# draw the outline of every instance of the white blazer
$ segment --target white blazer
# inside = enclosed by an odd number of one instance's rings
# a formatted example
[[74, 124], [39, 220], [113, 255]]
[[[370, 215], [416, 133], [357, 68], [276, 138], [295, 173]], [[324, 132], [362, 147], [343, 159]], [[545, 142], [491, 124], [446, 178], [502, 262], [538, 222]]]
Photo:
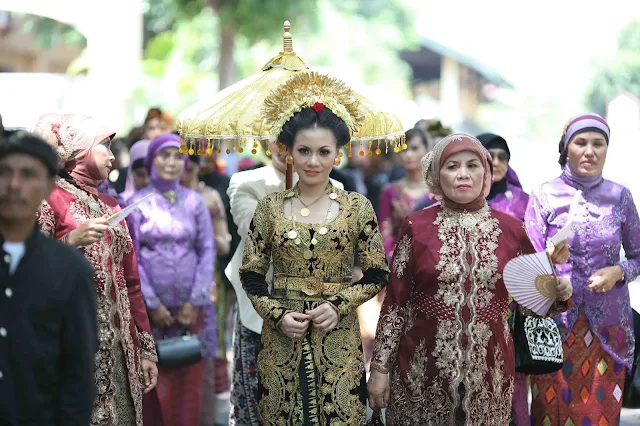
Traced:
[[[236, 173], [232, 175], [227, 193], [229, 197], [232, 217], [238, 228], [238, 233], [241, 239], [235, 253], [225, 270], [226, 275], [230, 281], [236, 293], [240, 320], [243, 325], [255, 333], [261, 333], [262, 325], [262, 319], [255, 310], [242, 286], [239, 273], [241, 267], [246, 236], [249, 231], [250, 224], [259, 200], [268, 194], [285, 190], [285, 176], [271, 165], [265, 167]], [[331, 179], [332, 185], [343, 190], [343, 184]], [[272, 268], [271, 266], [267, 275], [267, 280], [271, 281]], [[295, 184], [299, 178], [294, 172], [293, 179]]]

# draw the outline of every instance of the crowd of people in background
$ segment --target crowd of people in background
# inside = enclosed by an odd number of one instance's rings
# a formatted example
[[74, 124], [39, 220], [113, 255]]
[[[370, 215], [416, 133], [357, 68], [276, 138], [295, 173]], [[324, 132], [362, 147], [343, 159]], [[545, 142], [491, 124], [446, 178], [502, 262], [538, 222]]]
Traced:
[[[329, 164], [327, 183], [315, 184], [296, 170], [292, 195], [284, 195], [288, 152], [296, 165], [303, 163], [296, 138], [263, 143], [264, 156], [239, 159], [182, 154], [173, 118], [165, 110], [150, 108], [143, 123], [123, 138], [91, 117], [79, 114], [41, 116], [31, 133], [4, 130], [0, 143], [0, 241], [4, 262], [0, 262], [0, 425], [215, 426], [220, 394], [230, 393], [228, 424], [239, 426], [269, 424], [326, 424], [351, 409], [359, 412], [366, 386], [357, 373], [341, 388], [329, 379], [336, 366], [323, 358], [322, 333], [309, 332], [308, 340], [299, 340], [298, 329], [277, 315], [264, 277], [294, 276], [298, 259], [286, 247], [309, 243], [298, 239], [309, 226], [299, 215], [287, 237], [265, 242], [274, 227], [289, 227], [273, 219], [281, 207], [288, 217], [310, 204], [300, 187], [312, 194], [317, 185], [325, 226], [309, 234], [310, 254], [321, 249], [323, 232], [334, 233], [344, 256], [322, 263], [326, 277], [338, 269], [344, 272], [333, 306], [294, 299], [276, 309], [311, 312], [296, 321], [322, 327], [331, 316], [343, 334], [332, 355], [350, 366], [348, 357], [357, 357], [371, 374], [368, 393], [371, 408], [387, 408], [387, 425], [512, 425], [618, 424], [627, 378], [635, 374], [636, 359], [633, 317], [627, 284], [640, 275], [640, 219], [629, 189], [603, 178], [610, 135], [608, 123], [597, 114], [579, 114], [567, 122], [559, 142], [559, 177], [526, 194], [512, 166], [508, 141], [497, 132], [473, 136], [453, 132], [437, 120], [421, 120], [405, 133], [407, 149], [397, 154], [343, 156], [339, 164]], [[503, 331], [521, 307], [506, 293], [498, 268], [517, 255], [545, 250], [548, 241], [566, 222], [570, 201], [577, 190], [583, 191], [570, 238], [552, 257], [559, 277], [558, 298], [551, 312], [563, 338], [564, 367], [553, 374], [528, 376], [505, 371], [514, 367], [512, 336]], [[157, 342], [197, 335], [201, 357], [180, 367], [158, 364]], [[287, 350], [317, 361], [302, 374], [303, 364], [269, 363], [265, 356], [282, 357]], [[458, 195], [446, 175], [464, 175], [480, 194], [468, 199]], [[456, 222], [466, 213], [488, 234], [476, 241]], [[467, 284], [446, 277], [446, 263], [457, 263], [473, 272]], [[290, 120], [292, 135], [313, 128], [304, 118], [324, 120], [320, 113], [301, 111], [300, 121]], [[323, 396], [315, 395], [304, 382], [320, 370], [324, 376]], [[335, 155], [346, 143], [340, 122], [325, 126], [336, 138]], [[125, 221], [112, 222], [113, 214], [142, 200]], [[462, 255], [456, 239], [471, 242], [475, 264]], [[452, 321], [459, 321], [470, 334], [459, 337], [447, 334]], [[356, 296], [344, 290], [359, 282], [363, 293]], [[291, 293], [306, 288], [301, 280], [287, 287]], [[456, 286], [460, 301], [442, 296]], [[349, 212], [344, 223], [335, 219], [342, 211]], [[540, 153], [539, 161], [550, 161], [551, 153]]]

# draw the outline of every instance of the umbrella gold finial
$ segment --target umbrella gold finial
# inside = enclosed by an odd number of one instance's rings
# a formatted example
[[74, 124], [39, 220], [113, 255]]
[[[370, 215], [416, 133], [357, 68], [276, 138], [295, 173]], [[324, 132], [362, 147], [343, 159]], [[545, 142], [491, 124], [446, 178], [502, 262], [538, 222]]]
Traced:
[[292, 36], [290, 32], [291, 25], [289, 21], [285, 21], [284, 24], [283, 45], [283, 52], [288, 53], [293, 53]]

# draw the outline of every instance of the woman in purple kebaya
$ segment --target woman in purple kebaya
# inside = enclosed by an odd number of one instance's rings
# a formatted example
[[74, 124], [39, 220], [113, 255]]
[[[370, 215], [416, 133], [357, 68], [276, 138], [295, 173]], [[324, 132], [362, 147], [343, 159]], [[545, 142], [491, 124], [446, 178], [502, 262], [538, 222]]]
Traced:
[[[531, 410], [532, 424], [574, 425], [618, 424], [621, 409], [625, 372], [631, 368], [634, 352], [634, 340], [632, 314], [627, 284], [640, 275], [640, 220], [629, 189], [601, 177], [608, 149], [610, 130], [606, 121], [596, 114], [588, 113], [573, 117], [567, 124], [560, 142], [560, 163], [563, 169], [560, 177], [543, 184], [531, 194], [525, 217], [525, 224], [531, 240], [537, 250], [544, 250], [550, 237], [554, 236], [566, 223], [569, 206], [577, 190], [582, 191], [568, 241], [569, 253], [568, 259], [554, 259], [556, 263], [566, 263], [556, 266], [557, 275], [570, 278], [574, 291], [573, 295], [574, 307], [565, 313], [555, 317], [563, 337], [564, 367], [554, 374], [531, 377], [533, 401]], [[625, 250], [626, 260], [620, 260], [621, 247]]]
[[[212, 424], [213, 420], [206, 420], [201, 423], [201, 398], [208, 401], [210, 395], [202, 395], [215, 390], [204, 385], [210, 381], [203, 381], [206, 361], [215, 359], [215, 332], [213, 304], [210, 297], [215, 257], [215, 246], [210, 213], [204, 200], [197, 192], [178, 185], [188, 159], [185, 154], [179, 152], [180, 138], [172, 134], [165, 134], [155, 138], [149, 146], [145, 165], [150, 177], [150, 184], [137, 192], [128, 200], [131, 204], [150, 194], [154, 195], [139, 204], [139, 208], [127, 217], [138, 259], [142, 291], [151, 322], [153, 335], [156, 341], [181, 335], [187, 332], [199, 335], [204, 359], [195, 364], [179, 367], [160, 367], [157, 397], [162, 415], [162, 426], [198, 426], [202, 424]], [[156, 426], [161, 423], [157, 420], [145, 419], [145, 424]]]

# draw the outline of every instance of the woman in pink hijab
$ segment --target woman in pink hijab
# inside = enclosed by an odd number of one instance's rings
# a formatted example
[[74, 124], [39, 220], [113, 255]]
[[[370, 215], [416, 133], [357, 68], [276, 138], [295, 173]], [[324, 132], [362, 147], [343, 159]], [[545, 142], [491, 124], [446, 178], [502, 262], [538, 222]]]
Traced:
[[95, 378], [97, 391], [91, 425], [110, 426], [142, 426], [142, 396], [154, 388], [157, 378], [157, 356], [141, 291], [137, 263], [131, 238], [124, 220], [109, 225], [107, 218], [121, 210], [115, 199], [98, 191], [97, 187], [100, 181], [107, 178], [113, 159], [109, 144], [115, 133], [96, 122], [93, 118], [78, 114], [48, 114], [40, 117], [33, 130], [56, 149], [60, 159], [61, 174], [56, 180], [56, 186], [49, 198], [43, 202], [39, 210], [38, 219], [42, 232], [72, 247], [77, 247], [95, 269], [95, 281], [98, 298], [99, 347], [96, 356]]

